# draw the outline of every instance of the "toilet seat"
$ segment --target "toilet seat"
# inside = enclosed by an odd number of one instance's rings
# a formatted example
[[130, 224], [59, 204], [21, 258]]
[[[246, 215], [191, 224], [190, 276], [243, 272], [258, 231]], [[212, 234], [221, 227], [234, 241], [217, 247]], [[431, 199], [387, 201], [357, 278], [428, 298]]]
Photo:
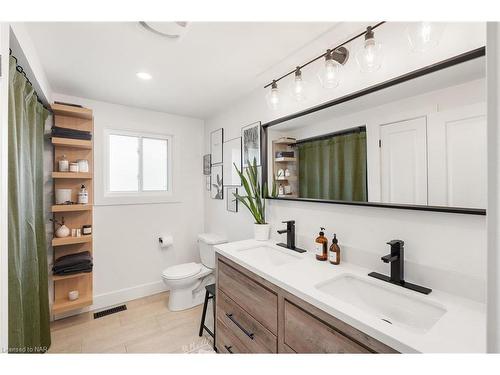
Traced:
[[198, 263], [190, 262], [191, 263], [186, 263], [172, 266], [165, 269], [162, 275], [164, 279], [171, 280], [177, 280], [181, 279], [188, 278], [199, 273], [202, 269], [202, 265]]

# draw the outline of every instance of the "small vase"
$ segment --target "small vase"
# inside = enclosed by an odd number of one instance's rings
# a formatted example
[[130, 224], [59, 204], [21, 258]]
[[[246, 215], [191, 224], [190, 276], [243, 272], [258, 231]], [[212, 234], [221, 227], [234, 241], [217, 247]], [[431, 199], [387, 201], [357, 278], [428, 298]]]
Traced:
[[254, 236], [255, 240], [262, 241], [266, 241], [269, 239], [270, 229], [270, 224], [254, 224]]
[[67, 226], [63, 224], [56, 230], [55, 235], [58, 238], [64, 238], [69, 236], [70, 234], [70, 230]]

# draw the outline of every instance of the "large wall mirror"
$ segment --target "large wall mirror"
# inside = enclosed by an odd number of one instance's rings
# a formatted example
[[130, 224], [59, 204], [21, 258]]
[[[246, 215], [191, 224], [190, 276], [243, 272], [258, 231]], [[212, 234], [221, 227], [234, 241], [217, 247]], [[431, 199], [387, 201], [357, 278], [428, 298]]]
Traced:
[[485, 50], [482, 48], [419, 70], [315, 108], [263, 125], [263, 166], [268, 185], [275, 181], [279, 188], [278, 199], [287, 199], [429, 210], [476, 214], [485, 214], [487, 187]]

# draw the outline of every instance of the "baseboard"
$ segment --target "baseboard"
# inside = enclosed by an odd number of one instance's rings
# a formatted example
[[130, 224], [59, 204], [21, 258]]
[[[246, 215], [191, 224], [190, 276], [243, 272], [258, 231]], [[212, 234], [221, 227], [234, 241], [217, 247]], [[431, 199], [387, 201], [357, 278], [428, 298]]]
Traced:
[[168, 289], [163, 281], [155, 282], [118, 290], [97, 295], [94, 295], [93, 304], [85, 309], [76, 310], [59, 315], [53, 319], [55, 320], [60, 319], [79, 314], [84, 312], [93, 311], [104, 309], [136, 299], [163, 292], [168, 290]]

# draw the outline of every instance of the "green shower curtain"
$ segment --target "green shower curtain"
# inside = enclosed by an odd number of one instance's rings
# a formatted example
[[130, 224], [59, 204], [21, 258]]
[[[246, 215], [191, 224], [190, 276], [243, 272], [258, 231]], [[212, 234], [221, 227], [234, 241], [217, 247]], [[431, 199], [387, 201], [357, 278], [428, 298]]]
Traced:
[[299, 196], [303, 198], [352, 201], [367, 201], [367, 166], [366, 143], [366, 129], [356, 132], [334, 136], [326, 139], [313, 140], [298, 144], [299, 166]]
[[43, 202], [43, 145], [44, 125], [49, 112], [38, 102], [33, 89], [24, 76], [16, 70], [16, 61], [11, 56], [10, 63], [9, 96], [8, 173], [8, 269], [9, 328], [8, 343], [10, 352], [33, 353], [46, 351], [50, 345], [47, 254]]

